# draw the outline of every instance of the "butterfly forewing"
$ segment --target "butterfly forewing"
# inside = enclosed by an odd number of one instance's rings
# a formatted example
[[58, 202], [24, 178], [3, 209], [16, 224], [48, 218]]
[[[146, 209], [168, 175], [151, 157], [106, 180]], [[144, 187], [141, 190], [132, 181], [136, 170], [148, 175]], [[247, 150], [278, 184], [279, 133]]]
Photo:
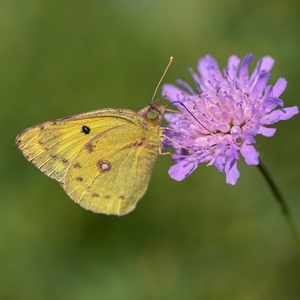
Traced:
[[[16, 140], [18, 146], [26, 158], [33, 164], [48, 176], [58, 181], [62, 180], [69, 167], [70, 164], [80, 150], [87, 142], [100, 133], [119, 125], [125, 126], [131, 123], [130, 119], [115, 116], [117, 110], [109, 109], [105, 109], [94, 112], [96, 113], [87, 113], [71, 117], [43, 123], [29, 128], [20, 133]], [[131, 117], [133, 116], [135, 112], [128, 110], [121, 110]]]

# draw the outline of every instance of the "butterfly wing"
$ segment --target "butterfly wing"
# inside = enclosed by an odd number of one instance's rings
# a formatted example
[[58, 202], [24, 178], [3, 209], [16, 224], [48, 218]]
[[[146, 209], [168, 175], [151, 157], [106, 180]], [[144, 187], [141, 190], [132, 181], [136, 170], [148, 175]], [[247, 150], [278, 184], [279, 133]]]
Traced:
[[35, 166], [48, 176], [60, 182], [62, 181], [70, 165], [82, 147], [90, 140], [94, 137], [107, 130], [120, 125], [126, 126], [131, 123], [136, 113], [130, 110], [116, 109], [101, 109], [101, 110], [80, 114], [75, 116], [44, 123], [33, 126], [25, 130], [16, 137], [16, 142], [23, 155]]
[[120, 125], [103, 132], [88, 142], [80, 151], [71, 164], [65, 178], [62, 183], [63, 187], [69, 196], [83, 207], [94, 212], [107, 214], [122, 215], [126, 214], [133, 210], [136, 204], [144, 194], [147, 188], [160, 145], [159, 126], [151, 126], [146, 131], [140, 126], [131, 123], [125, 126]]
[[160, 137], [161, 133], [158, 124], [147, 119], [147, 113], [150, 108], [146, 107], [138, 113], [124, 109], [103, 109], [36, 125], [25, 130], [17, 136], [16, 142], [23, 155], [34, 165], [48, 176], [60, 182], [67, 193], [73, 200], [85, 208], [100, 213], [123, 215], [133, 210], [136, 204], [146, 191], [150, 178], [152, 169], [161, 145]]

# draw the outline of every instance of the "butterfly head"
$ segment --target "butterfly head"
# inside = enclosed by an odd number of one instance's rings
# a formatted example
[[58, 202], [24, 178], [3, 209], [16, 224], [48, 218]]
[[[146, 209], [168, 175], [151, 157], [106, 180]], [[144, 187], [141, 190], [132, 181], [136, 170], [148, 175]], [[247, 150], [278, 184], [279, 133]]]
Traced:
[[138, 114], [140, 116], [147, 120], [147, 122], [150, 122], [155, 124], [156, 125], [160, 125], [164, 111], [164, 107], [163, 106], [159, 106], [156, 104], [152, 104], [148, 106], [139, 111]]

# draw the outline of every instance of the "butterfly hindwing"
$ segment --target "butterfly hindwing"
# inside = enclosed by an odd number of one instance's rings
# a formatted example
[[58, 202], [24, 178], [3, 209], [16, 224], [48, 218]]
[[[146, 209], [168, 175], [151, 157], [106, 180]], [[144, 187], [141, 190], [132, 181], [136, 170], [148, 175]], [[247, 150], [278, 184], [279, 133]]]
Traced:
[[95, 137], [82, 148], [70, 166], [62, 185], [69, 196], [75, 201], [85, 208], [100, 213], [122, 215], [128, 213], [134, 209], [136, 204], [146, 191], [154, 163], [158, 154], [158, 149], [160, 141], [158, 137], [156, 144], [148, 143], [147, 137], [143, 129], [133, 124], [125, 126], [118, 126], [104, 132]]

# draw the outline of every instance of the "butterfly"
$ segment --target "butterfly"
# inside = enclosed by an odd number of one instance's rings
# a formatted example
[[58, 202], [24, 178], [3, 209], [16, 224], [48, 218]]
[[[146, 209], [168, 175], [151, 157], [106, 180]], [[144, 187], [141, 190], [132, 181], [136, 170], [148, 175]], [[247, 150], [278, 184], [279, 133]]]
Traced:
[[162, 148], [163, 128], [160, 126], [165, 107], [153, 103], [153, 99], [159, 85], [172, 61], [172, 56], [152, 98], [152, 103], [138, 112], [126, 109], [105, 108], [43, 123], [30, 127], [19, 134], [16, 139], [16, 144], [26, 159], [46, 175], [58, 181], [70, 198], [87, 210], [108, 215], [125, 215], [132, 211], [138, 202], [146, 192], [155, 161]]

